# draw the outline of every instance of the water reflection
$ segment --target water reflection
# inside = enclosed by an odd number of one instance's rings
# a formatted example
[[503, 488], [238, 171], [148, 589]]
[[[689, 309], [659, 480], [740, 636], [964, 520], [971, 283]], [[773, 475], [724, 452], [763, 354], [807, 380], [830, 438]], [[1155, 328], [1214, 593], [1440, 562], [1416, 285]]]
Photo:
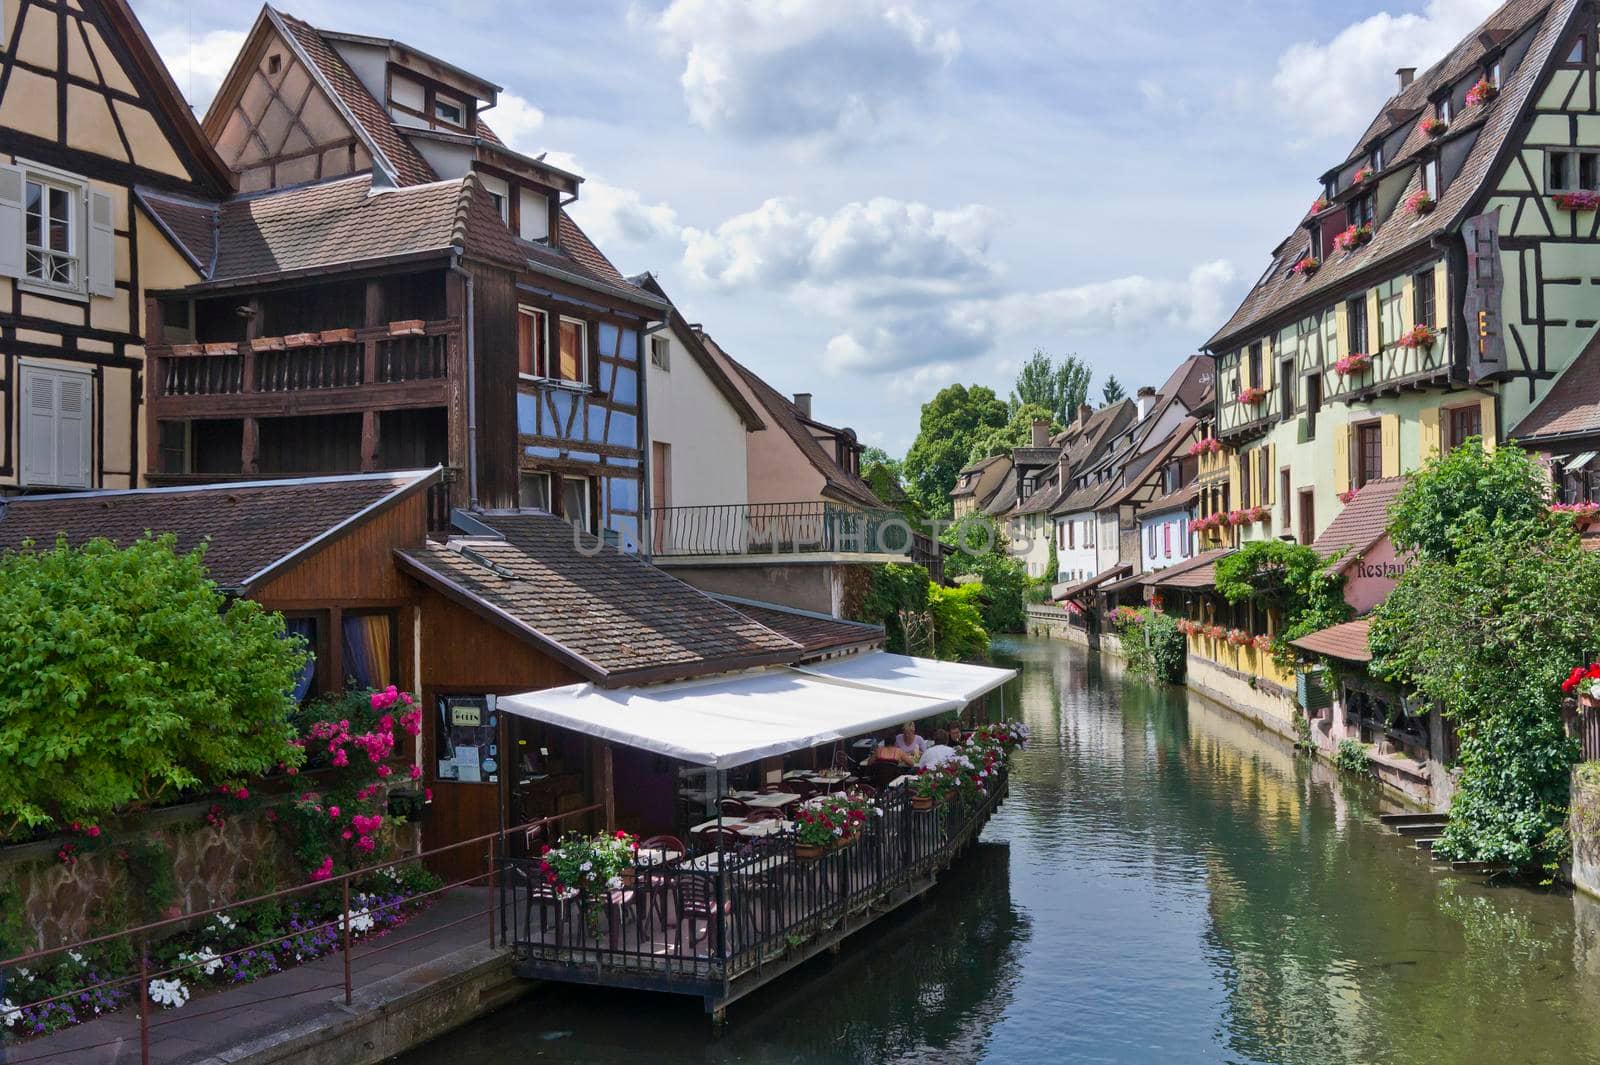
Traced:
[[1289, 744], [1181, 689], [1157, 688], [1062, 643], [1017, 639], [998, 645], [998, 656], [1025, 668], [1006, 693], [1006, 706], [1033, 727], [1034, 744], [1015, 766], [1011, 796], [984, 835], [929, 898], [851, 940], [837, 959], [817, 962], [731, 1008], [729, 1029], [716, 1039], [695, 1001], [555, 987], [402, 1060], [408, 1065], [497, 1060], [615, 1063], [1122, 1062], [1405, 1063], [1409, 1062], [1600, 1062], [1600, 902], [1501, 886], [1440, 871], [1374, 821], [1385, 800], [1377, 791], [1296, 756]]

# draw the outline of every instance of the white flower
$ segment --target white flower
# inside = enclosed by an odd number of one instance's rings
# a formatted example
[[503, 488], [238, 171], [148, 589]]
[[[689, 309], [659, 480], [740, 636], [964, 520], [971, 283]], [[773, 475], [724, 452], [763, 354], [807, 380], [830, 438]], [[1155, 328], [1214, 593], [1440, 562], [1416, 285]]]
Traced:
[[835, 836], [842, 836], [843, 832], [842, 828], [836, 827], [832, 831]]
[[178, 960], [185, 965], [196, 967], [204, 976], [211, 976], [221, 969], [223, 962], [219, 955], [207, 948], [203, 948], [193, 953], [180, 954]]
[[371, 930], [374, 925], [374, 921], [370, 913], [366, 908], [349, 912], [342, 921], [340, 926], [342, 931], [344, 924], [347, 919], [351, 932], [356, 933], [363, 933]]
[[592, 868], [592, 862], [589, 861], [585, 861], [579, 866], [579, 870], [583, 872], [589, 872]]
[[27, 979], [31, 977], [31, 971], [26, 968], [17, 968], [14, 974], [20, 979]]
[[7, 1028], [11, 1027], [23, 1019], [21, 1011], [8, 999], [2, 999], [0, 1003], [0, 1022]]
[[149, 994], [152, 1001], [166, 1008], [180, 1008], [188, 1002], [190, 992], [179, 979], [156, 979], [149, 982]]
[[85, 956], [80, 952], [76, 950], [70, 950], [66, 952], [68, 956], [75, 964], [81, 966], [85, 964]]
[[622, 880], [619, 876], [610, 878], [607, 883], [608, 888], [615, 890], [622, 887]]

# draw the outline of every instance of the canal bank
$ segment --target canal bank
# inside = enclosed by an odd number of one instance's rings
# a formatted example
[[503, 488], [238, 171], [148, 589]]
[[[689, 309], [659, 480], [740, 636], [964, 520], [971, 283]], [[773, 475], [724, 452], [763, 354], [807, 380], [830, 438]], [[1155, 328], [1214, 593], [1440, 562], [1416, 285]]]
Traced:
[[1022, 638], [996, 642], [997, 659], [1024, 670], [1005, 695], [1034, 731], [1030, 747], [1015, 761], [1010, 798], [963, 861], [924, 900], [732, 1008], [720, 1037], [693, 1007], [664, 996], [544, 986], [525, 999], [397, 1060], [405, 1065], [453, 1065], [465, 1059], [616, 1064], [644, 1061], [823, 1065], [922, 1060], [966, 1062], [1102, 1061], [1365, 1062], [1600, 1062], [1600, 1035], [1589, 1020], [1600, 1007], [1600, 904], [1571, 894], [1534, 892], [1435, 869], [1375, 818], [1396, 806], [1378, 788], [1296, 755], [1288, 741], [1189, 691], [1155, 687], [1061, 641]]

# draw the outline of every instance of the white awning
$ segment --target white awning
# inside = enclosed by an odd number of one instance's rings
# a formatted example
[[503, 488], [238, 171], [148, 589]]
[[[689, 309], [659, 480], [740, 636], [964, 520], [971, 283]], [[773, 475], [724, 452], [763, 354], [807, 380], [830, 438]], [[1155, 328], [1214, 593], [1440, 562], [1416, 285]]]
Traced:
[[809, 674], [875, 690], [943, 699], [958, 700], [961, 707], [1018, 676], [1015, 670], [913, 657], [881, 651], [874, 651], [837, 659], [801, 665], [794, 668]]
[[901, 723], [959, 709], [964, 703], [956, 698], [904, 693], [830, 681], [784, 668], [732, 677], [609, 690], [586, 683], [498, 698], [500, 711], [710, 768], [728, 768], [893, 727]]

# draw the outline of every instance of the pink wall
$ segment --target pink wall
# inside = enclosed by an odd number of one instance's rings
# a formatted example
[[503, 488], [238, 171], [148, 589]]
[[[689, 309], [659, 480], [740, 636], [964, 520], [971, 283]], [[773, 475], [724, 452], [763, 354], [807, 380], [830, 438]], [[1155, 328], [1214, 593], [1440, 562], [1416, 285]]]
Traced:
[[1344, 593], [1346, 601], [1358, 615], [1365, 615], [1385, 600], [1395, 586], [1400, 576], [1411, 564], [1410, 558], [1399, 558], [1390, 539], [1385, 535], [1358, 559], [1348, 562], [1344, 570], [1347, 578]]

